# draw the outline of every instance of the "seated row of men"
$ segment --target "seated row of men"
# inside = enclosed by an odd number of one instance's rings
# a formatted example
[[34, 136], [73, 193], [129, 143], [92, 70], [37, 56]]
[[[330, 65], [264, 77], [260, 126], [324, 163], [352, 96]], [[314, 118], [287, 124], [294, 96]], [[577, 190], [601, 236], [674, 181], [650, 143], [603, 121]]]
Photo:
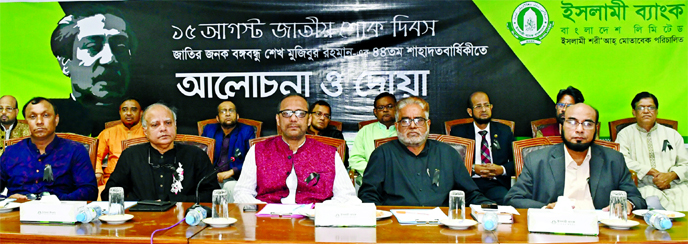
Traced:
[[[475, 169], [469, 174], [457, 152], [451, 146], [428, 139], [430, 123], [429, 106], [422, 98], [412, 97], [396, 102], [392, 94], [382, 94], [375, 99], [375, 114], [380, 122], [365, 126], [357, 136], [350, 160], [353, 170], [363, 164], [363, 181], [357, 197], [342, 160], [334, 148], [305, 137], [306, 132], [324, 132], [330, 116], [330, 107], [317, 102], [309, 108], [306, 99], [298, 95], [290, 95], [281, 101], [276, 121], [283, 135], [260, 143], [248, 150], [248, 139], [254, 138], [253, 128], [237, 122], [238, 114], [232, 102], [224, 102], [218, 106], [218, 124], [206, 126], [203, 135], [216, 139], [215, 162], [211, 163], [206, 154], [196, 147], [174, 143], [176, 132], [176, 113], [161, 104], [150, 105], [143, 113], [142, 124], [140, 105], [134, 100], [126, 100], [119, 109], [123, 124], [100, 133], [99, 161], [108, 154], [108, 167], [89, 178], [83, 172], [93, 171], [85, 151], [72, 148], [76, 156], [49, 158], [56, 146], [70, 148], [54, 136], [54, 128], [60, 117], [47, 99], [35, 98], [25, 105], [23, 111], [31, 130], [31, 137], [9, 148], [0, 160], [0, 188], [8, 187], [11, 197], [21, 198], [33, 193], [51, 192], [62, 199], [93, 199], [90, 178], [106, 185], [102, 198], [107, 200], [107, 189], [116, 186], [124, 187], [127, 198], [141, 200], [195, 201], [195, 183], [217, 170], [217, 181], [202, 181], [200, 189], [201, 201], [208, 201], [212, 190], [221, 187], [232, 191], [236, 202], [268, 202], [301, 203], [330, 201], [343, 202], [372, 202], [384, 205], [405, 205], [438, 206], [446, 205], [448, 192], [453, 189], [461, 189], [467, 192], [467, 203], [493, 202], [523, 207], [551, 206], [558, 196], [563, 195], [576, 200], [579, 208], [602, 208], [608, 201], [610, 191], [620, 189], [628, 192], [630, 204], [643, 209], [646, 204], [632, 181], [625, 162], [638, 167], [642, 196], [652, 199], [657, 206], [675, 210], [684, 210], [685, 199], [667, 196], [667, 192], [681, 197], [685, 185], [686, 150], [682, 150], [682, 139], [678, 133], [655, 123], [658, 101], [649, 93], [638, 94], [632, 103], [633, 113], [638, 119], [633, 132], [644, 133], [648, 143], [653, 131], [661, 131], [660, 137], [672, 136], [671, 141], [665, 140], [663, 150], [650, 153], [651, 165], [635, 160], [638, 140], [631, 138], [639, 136], [624, 129], [618, 138], [629, 138], [626, 146], [622, 143], [623, 154], [595, 145], [593, 140], [599, 116], [596, 110], [585, 104], [563, 106], [561, 131], [565, 144], [530, 154], [515, 186], [510, 188], [510, 177], [515, 174], [511, 145], [513, 135], [508, 127], [499, 123], [490, 123], [492, 106], [486, 93], [477, 91], [469, 98], [467, 111], [474, 119], [474, 123], [452, 128], [452, 135], [475, 139], [480, 145], [476, 147]], [[150, 143], [134, 146], [122, 152], [119, 141], [135, 136], [141, 130]], [[383, 145], [366, 155], [367, 145], [375, 139], [398, 135], [399, 140]], [[64, 172], [70, 158], [83, 161], [84, 154], [87, 164], [74, 162], [81, 170]], [[374, 135], [391, 129], [395, 132], [382, 136]], [[21, 158], [33, 151], [35, 158]]]

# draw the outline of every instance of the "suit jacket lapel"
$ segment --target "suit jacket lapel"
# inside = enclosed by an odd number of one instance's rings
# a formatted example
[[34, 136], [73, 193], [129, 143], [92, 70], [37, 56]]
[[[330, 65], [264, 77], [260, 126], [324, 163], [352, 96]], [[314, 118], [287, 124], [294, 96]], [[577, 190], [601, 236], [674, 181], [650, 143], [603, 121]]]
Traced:
[[556, 200], [556, 197], [563, 195], [564, 191], [565, 183], [565, 163], [564, 148], [563, 144], [554, 145], [550, 152], [549, 160], [548, 164], [552, 178], [554, 181], [554, 192], [555, 190], [554, 200]]
[[596, 191], [600, 180], [602, 169], [605, 163], [601, 154], [601, 150], [593, 150], [593, 148], [597, 149], [594, 145], [590, 147], [591, 153], [591, 159], [589, 164], [590, 166], [590, 172], [589, 185], [591, 193], [591, 197], [595, 200]]

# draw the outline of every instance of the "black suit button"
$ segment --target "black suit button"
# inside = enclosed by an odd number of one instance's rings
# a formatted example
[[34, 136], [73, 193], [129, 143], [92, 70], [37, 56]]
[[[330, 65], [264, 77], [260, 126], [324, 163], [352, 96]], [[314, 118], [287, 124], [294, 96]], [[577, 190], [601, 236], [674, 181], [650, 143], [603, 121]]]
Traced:
[[289, 159], [291, 159], [291, 156], [286, 157]]

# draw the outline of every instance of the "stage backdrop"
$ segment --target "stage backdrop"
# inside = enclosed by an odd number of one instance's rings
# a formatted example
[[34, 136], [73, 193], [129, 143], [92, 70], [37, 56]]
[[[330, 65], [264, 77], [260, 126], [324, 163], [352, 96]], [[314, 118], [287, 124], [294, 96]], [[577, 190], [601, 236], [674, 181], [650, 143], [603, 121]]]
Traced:
[[[20, 106], [33, 96], [43, 96], [68, 102], [74, 87], [91, 89], [77, 91], [84, 106], [66, 106], [68, 114], [88, 114], [88, 118], [62, 119], [60, 123], [80, 124], [118, 119], [117, 103], [99, 102], [99, 98], [115, 100], [134, 96], [146, 105], [160, 100], [178, 109], [180, 133], [196, 134], [196, 121], [215, 117], [217, 103], [231, 99], [237, 106], [241, 117], [264, 121], [264, 134], [274, 134], [277, 104], [284, 94], [295, 92], [305, 95], [309, 101], [326, 100], [333, 106], [333, 120], [344, 122], [344, 131], [356, 131], [356, 122], [373, 119], [373, 98], [381, 92], [391, 92], [398, 98], [414, 95], [426, 99], [431, 105], [432, 133], [444, 133], [444, 121], [466, 117], [466, 99], [476, 90], [487, 91], [494, 106], [492, 117], [516, 121], [516, 136], [530, 136], [530, 121], [555, 116], [554, 99], [559, 89], [572, 85], [583, 92], [586, 102], [599, 109], [603, 137], [608, 136], [607, 121], [631, 117], [630, 101], [640, 90], [654, 93], [660, 100], [659, 118], [679, 120], [681, 135], [688, 133], [688, 57], [685, 0], [609, 0], [503, 1], [485, 0], [463, 1], [335, 1], [287, 1], [180, 1], [0, 3], [0, 94], [13, 94], [19, 99]], [[125, 22], [105, 22], [105, 27], [118, 27], [128, 36], [125, 44], [116, 45], [114, 38], [89, 54], [94, 60], [108, 55], [123, 68], [103, 66], [103, 73], [114, 72], [126, 85], [97, 80], [77, 80], [77, 69], [72, 67], [70, 77], [64, 75], [66, 60], [55, 56], [51, 47], [51, 37], [58, 24], [70, 22], [66, 17], [90, 9], [105, 9], [107, 20], [120, 19]], [[97, 74], [97, 65], [82, 59], [77, 66]], [[92, 47], [74, 45], [72, 61], [76, 65], [78, 53]], [[124, 92], [103, 93], [109, 86], [123, 86]], [[78, 109], [85, 109], [85, 113], [73, 113]]]

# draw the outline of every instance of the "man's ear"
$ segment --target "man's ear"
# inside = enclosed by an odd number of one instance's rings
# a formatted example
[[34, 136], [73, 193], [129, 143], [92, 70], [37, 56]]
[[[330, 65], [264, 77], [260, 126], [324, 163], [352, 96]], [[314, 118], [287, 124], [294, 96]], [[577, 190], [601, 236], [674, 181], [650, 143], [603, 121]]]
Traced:
[[472, 109], [471, 108], [467, 108], [467, 112], [470, 118], [471, 116], [472, 118]]
[[632, 113], [633, 117], [636, 117], [636, 110], [634, 109], [633, 108]]
[[55, 124], [56, 128], [59, 123], [59, 118], [60, 120], [59, 114], [57, 114], [55, 120]]
[[69, 65], [71, 61], [70, 59], [66, 59], [65, 57], [57, 56], [57, 58], [58, 64], [59, 64], [63, 74], [68, 77], [70, 77]]

